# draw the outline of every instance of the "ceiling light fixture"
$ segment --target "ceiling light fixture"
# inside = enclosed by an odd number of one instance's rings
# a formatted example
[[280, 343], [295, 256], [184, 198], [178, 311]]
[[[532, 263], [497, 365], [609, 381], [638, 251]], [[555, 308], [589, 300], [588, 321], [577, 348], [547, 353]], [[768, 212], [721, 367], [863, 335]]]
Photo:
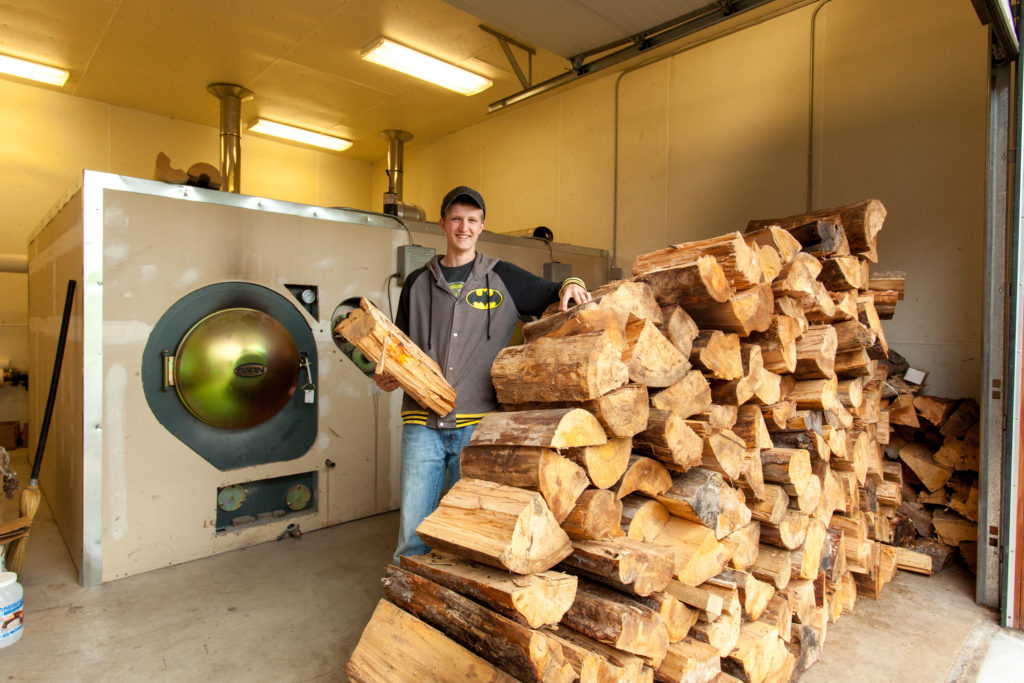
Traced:
[[10, 56], [0, 54], [0, 73], [8, 74], [21, 78], [61, 87], [66, 83], [69, 77], [69, 72], [63, 69], [52, 67]]
[[354, 143], [350, 140], [328, 135], [264, 119], [257, 119], [249, 124], [248, 131], [285, 139], [334, 151], [342, 151], [350, 148]]
[[393, 69], [466, 95], [474, 95], [492, 86], [494, 81], [385, 38], [380, 37], [362, 49], [360, 55], [362, 59]]

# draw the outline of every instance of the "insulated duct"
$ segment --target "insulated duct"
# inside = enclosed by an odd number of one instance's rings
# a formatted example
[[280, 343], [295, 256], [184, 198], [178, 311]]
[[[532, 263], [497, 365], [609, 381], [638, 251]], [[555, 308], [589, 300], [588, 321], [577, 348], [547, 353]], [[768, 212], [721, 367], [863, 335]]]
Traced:
[[386, 165], [386, 172], [388, 180], [388, 187], [383, 199], [383, 213], [413, 220], [425, 220], [425, 213], [421, 207], [413, 205], [402, 202], [403, 190], [404, 162], [404, 143], [412, 139], [413, 135], [406, 131], [389, 129], [380, 131], [379, 135], [388, 142]]
[[221, 190], [240, 193], [241, 155], [240, 133], [241, 129], [241, 103], [253, 97], [253, 92], [241, 86], [227, 83], [214, 83], [207, 86], [207, 90], [220, 100], [220, 167], [222, 179]]

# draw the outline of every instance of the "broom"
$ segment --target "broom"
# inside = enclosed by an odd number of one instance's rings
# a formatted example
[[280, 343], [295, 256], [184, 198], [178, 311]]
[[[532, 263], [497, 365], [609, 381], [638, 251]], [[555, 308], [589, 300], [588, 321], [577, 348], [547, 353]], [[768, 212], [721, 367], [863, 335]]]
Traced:
[[[76, 280], [69, 280], [56, 353], [47, 400], [43, 416], [29, 483], [22, 492], [20, 500], [20, 516], [29, 518], [30, 524], [37, 512], [40, 501], [40, 493], [38, 485], [38, 478], [54, 406], [70, 319], [76, 284]], [[28, 538], [28, 533], [23, 537], [13, 541], [8, 549], [6, 564], [9, 571], [20, 575], [24, 564]]]

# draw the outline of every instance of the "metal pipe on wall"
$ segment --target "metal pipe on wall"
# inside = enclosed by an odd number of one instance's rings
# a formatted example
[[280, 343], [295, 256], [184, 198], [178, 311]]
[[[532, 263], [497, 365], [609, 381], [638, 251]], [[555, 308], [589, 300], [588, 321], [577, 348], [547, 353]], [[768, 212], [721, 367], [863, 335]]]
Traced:
[[224, 83], [214, 83], [207, 86], [207, 90], [220, 100], [220, 167], [222, 178], [221, 190], [240, 193], [241, 157], [241, 144], [240, 140], [241, 122], [241, 103], [253, 97], [253, 92], [239, 85]]
[[28, 259], [27, 255], [15, 254], [0, 254], [0, 272], [5, 273], [28, 273]]
[[412, 139], [414, 134], [403, 130], [387, 129], [379, 132], [380, 137], [384, 138], [388, 144], [386, 163], [386, 172], [388, 180], [388, 187], [383, 199], [383, 213], [413, 220], [425, 220], [425, 213], [421, 207], [404, 203], [403, 198], [404, 154], [404, 143]]

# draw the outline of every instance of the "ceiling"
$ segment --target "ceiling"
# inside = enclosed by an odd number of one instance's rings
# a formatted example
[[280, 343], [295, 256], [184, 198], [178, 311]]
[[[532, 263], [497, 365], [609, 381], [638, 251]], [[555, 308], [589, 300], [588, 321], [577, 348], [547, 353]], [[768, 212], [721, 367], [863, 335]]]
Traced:
[[[708, 4], [710, 0], [409, 0], [105, 0], [0, 0], [0, 52], [70, 69], [71, 75], [63, 93], [214, 127], [218, 125], [219, 102], [205, 90], [208, 83], [227, 82], [243, 85], [256, 95], [242, 106], [242, 125], [258, 116], [353, 139], [356, 144], [342, 155], [372, 162], [384, 157], [386, 146], [378, 131], [401, 128], [416, 135], [409, 148], [485, 120], [488, 104], [523, 89], [496, 37], [478, 28], [481, 23], [537, 50], [532, 60], [532, 84], [568, 71], [570, 56], [635, 34]], [[493, 79], [494, 87], [468, 98], [360, 60], [360, 49], [382, 34]], [[511, 46], [523, 70], [528, 72], [527, 52]]]

